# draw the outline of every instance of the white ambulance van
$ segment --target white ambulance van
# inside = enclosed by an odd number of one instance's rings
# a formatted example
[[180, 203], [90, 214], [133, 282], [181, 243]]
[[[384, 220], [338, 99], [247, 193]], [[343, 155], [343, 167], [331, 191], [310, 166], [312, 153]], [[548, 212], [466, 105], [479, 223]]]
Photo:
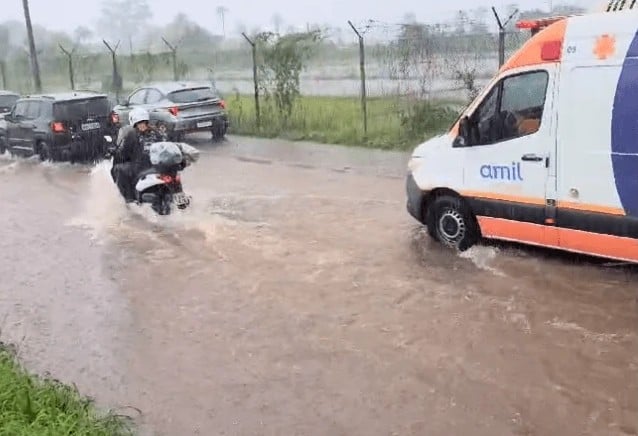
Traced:
[[533, 36], [505, 64], [477, 99], [469, 105], [449, 132], [419, 145], [412, 154], [406, 183], [408, 212], [417, 220], [426, 225], [431, 236], [446, 245], [461, 250], [467, 249], [481, 238], [508, 240], [638, 263], [638, 0], [612, 0], [604, 11], [584, 15], [520, 22], [518, 27], [531, 29]]

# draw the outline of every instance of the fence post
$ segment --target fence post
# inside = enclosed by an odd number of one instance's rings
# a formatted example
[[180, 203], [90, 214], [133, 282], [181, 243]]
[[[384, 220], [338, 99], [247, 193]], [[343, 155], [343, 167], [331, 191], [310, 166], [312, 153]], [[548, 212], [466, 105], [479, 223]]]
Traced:
[[247, 41], [251, 45], [252, 51], [253, 77], [254, 85], [254, 93], [256, 116], [256, 121], [258, 129], [260, 128], [261, 124], [260, 110], [259, 97], [259, 92], [257, 70], [257, 53], [256, 42], [252, 40], [242, 31], [242, 35]]
[[106, 40], [103, 40], [103, 42], [110, 52], [111, 53], [113, 70], [112, 77], [113, 85], [116, 95], [116, 99], [120, 100], [119, 99], [119, 94], [122, 88], [122, 79], [120, 75], [119, 75], [116, 56], [117, 49], [119, 48], [120, 42], [119, 40], [115, 47], [116, 48], [112, 48]]
[[359, 43], [360, 66], [361, 86], [361, 102], [363, 115], [364, 135], [364, 141], [367, 137], [368, 129], [367, 106], [366, 78], [365, 63], [365, 51], [364, 38], [350, 20], [348, 20], [348, 23], [358, 37]]
[[505, 62], [505, 45], [506, 27], [513, 17], [519, 12], [517, 8], [503, 24], [494, 6], [492, 10], [496, 19], [499, 30], [499, 48], [498, 46], [499, 54], [499, 69], [503, 66]]
[[178, 46], [174, 46], [167, 41], [163, 36], [162, 39], [165, 44], [170, 50], [172, 55], [173, 71], [174, 80], [176, 81], [180, 79], [179, 78], [177, 63], [177, 54]]
[[69, 76], [70, 80], [71, 90], [75, 90], [74, 77], [73, 61], [72, 57], [75, 51], [75, 48], [70, 52], [64, 48], [60, 43], [59, 46], [61, 50], [68, 58]]

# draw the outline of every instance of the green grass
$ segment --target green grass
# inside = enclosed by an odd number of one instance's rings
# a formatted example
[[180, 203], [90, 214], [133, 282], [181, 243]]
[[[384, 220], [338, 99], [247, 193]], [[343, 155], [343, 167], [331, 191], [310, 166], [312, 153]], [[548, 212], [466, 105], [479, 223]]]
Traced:
[[100, 416], [93, 406], [91, 400], [80, 396], [76, 390], [53, 380], [45, 379], [28, 374], [18, 363], [9, 349], [0, 342], [0, 436], [30, 436], [48, 435], [55, 436], [64, 435], [109, 436], [132, 435], [128, 419], [111, 414]]
[[227, 101], [231, 124], [231, 133], [242, 135], [268, 137], [277, 137], [294, 140], [306, 140], [325, 143], [351, 145], [387, 149], [409, 149], [432, 136], [447, 130], [457, 117], [457, 112], [449, 107], [453, 102], [412, 102], [396, 98], [368, 98], [368, 135], [364, 135], [362, 111], [360, 99], [355, 97], [327, 97], [301, 96], [297, 101], [292, 114], [287, 121], [279, 114], [272, 103], [262, 98], [261, 103], [261, 129], [257, 128], [254, 100], [254, 96], [236, 95], [229, 96]]

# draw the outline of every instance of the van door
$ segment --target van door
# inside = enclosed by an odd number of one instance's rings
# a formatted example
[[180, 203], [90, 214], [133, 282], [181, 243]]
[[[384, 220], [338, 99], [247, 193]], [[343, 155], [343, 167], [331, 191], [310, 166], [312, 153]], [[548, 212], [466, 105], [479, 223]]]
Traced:
[[558, 68], [553, 64], [508, 74], [499, 80], [470, 117], [468, 124], [470, 136], [469, 146], [466, 150], [464, 170], [464, 197], [469, 199], [471, 206], [479, 221], [483, 236], [524, 242], [547, 246], [558, 246], [558, 240], [556, 230], [545, 225], [550, 223], [547, 206], [548, 191], [552, 195], [555, 189], [552, 175], [553, 157], [555, 153], [555, 116], [553, 108], [556, 75]]

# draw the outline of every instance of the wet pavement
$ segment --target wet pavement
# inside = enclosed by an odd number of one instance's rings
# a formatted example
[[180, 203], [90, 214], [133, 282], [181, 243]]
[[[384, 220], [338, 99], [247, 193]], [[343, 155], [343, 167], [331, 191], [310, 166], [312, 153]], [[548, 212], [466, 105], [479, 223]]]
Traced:
[[195, 197], [192, 210], [163, 219], [137, 207], [126, 208], [119, 200], [105, 164], [94, 168], [0, 158], [1, 239], [0, 324], [2, 339], [18, 343], [21, 357], [31, 369], [75, 384], [101, 404], [136, 416], [145, 435], [638, 435], [638, 269], [583, 257], [511, 245], [485, 244], [459, 256], [433, 244], [405, 210], [405, 154], [239, 138], [217, 146], [195, 138], [203, 153], [200, 162], [183, 173], [184, 186]]

